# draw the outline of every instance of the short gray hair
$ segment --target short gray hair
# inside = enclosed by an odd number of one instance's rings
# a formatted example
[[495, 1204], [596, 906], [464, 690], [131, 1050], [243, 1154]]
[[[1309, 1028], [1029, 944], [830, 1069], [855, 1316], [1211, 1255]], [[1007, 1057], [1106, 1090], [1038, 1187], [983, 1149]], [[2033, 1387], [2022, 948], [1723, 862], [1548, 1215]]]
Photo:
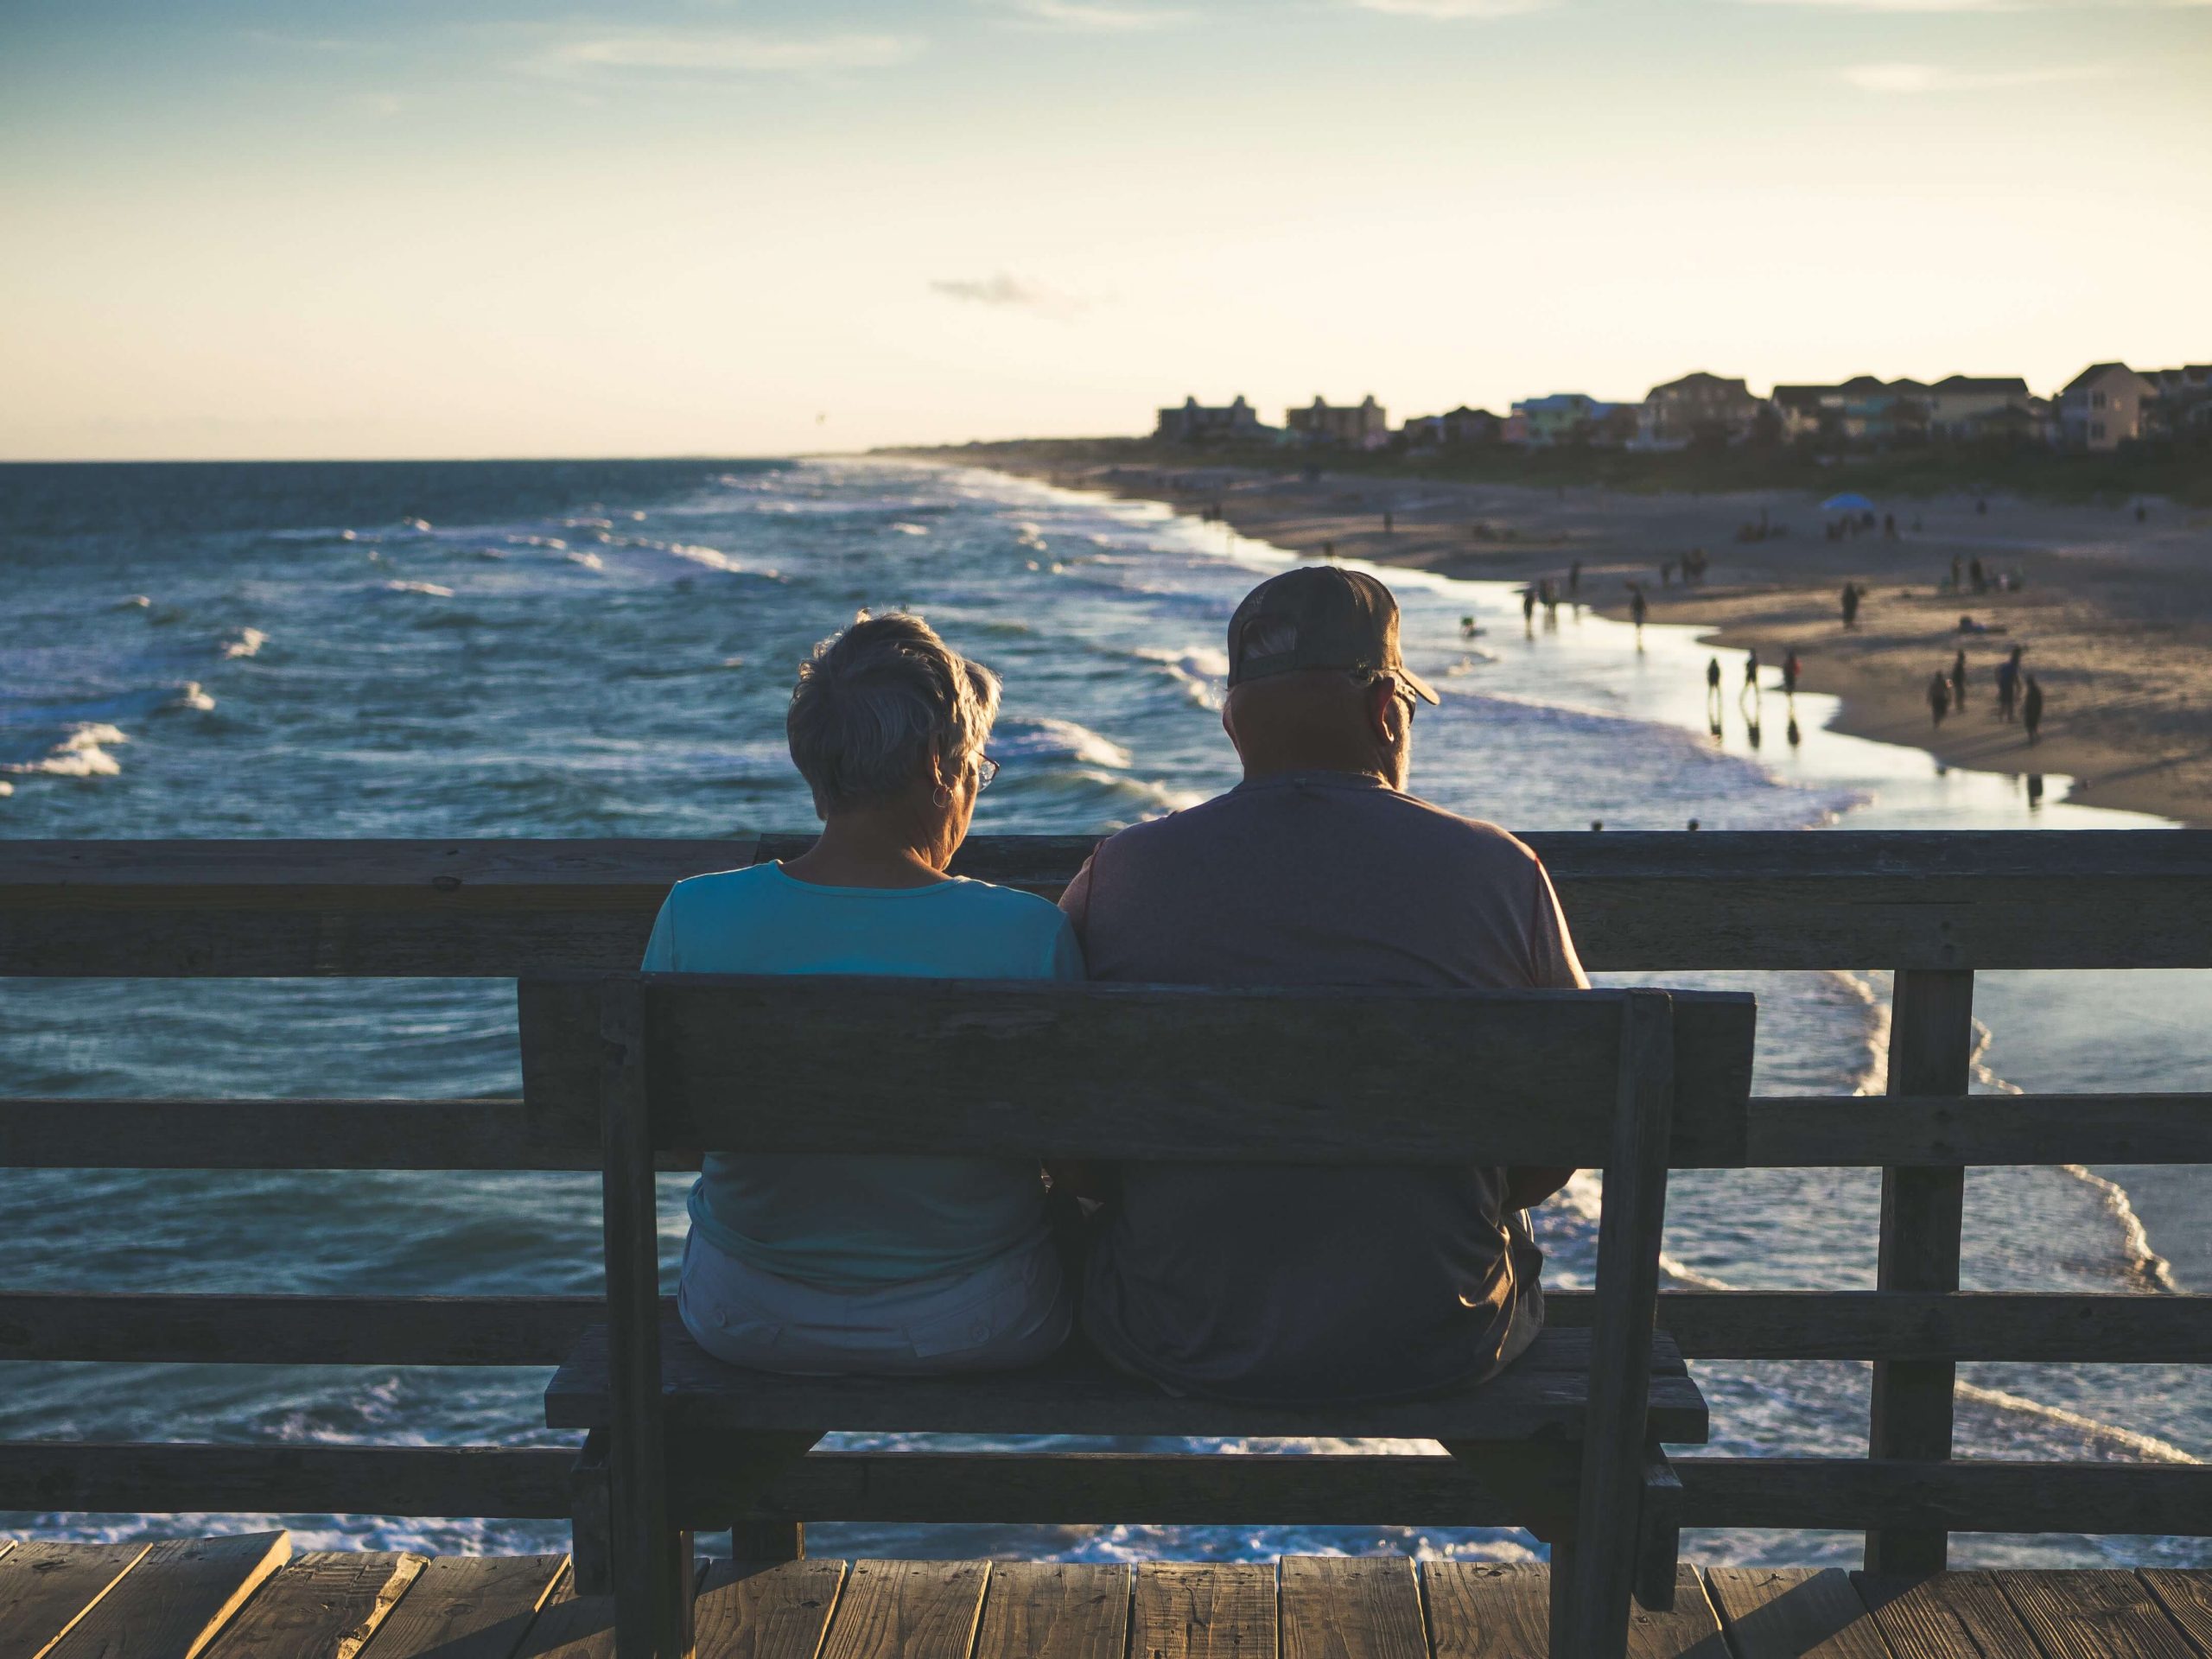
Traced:
[[791, 758], [811, 789], [817, 810], [824, 814], [898, 795], [924, 771], [933, 754], [962, 765], [985, 742], [998, 711], [1001, 687], [995, 673], [952, 650], [922, 618], [899, 612], [875, 618], [862, 610], [853, 626], [817, 645], [810, 659], [801, 665], [786, 720]]

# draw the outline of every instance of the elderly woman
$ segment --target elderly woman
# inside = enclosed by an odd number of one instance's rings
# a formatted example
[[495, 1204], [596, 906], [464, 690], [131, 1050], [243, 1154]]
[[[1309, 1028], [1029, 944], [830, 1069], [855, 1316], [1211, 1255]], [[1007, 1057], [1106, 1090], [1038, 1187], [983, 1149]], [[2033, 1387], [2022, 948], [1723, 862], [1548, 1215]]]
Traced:
[[[996, 676], [953, 651], [918, 617], [864, 613], [803, 664], [786, 720], [791, 753], [824, 827], [811, 849], [794, 860], [693, 878], [676, 885], [658, 916], [644, 964], [649, 970], [757, 974], [851, 974], [996, 979], [1080, 979], [1083, 965], [1069, 923], [1045, 899], [944, 873], [996, 766], [982, 751], [1000, 702]], [[1066, 1337], [1071, 1314], [1035, 1162], [969, 1157], [708, 1154], [691, 1197], [679, 1304], [685, 1325], [705, 1350], [734, 1364], [790, 1373], [922, 1374], [1022, 1366], [1049, 1356]]]

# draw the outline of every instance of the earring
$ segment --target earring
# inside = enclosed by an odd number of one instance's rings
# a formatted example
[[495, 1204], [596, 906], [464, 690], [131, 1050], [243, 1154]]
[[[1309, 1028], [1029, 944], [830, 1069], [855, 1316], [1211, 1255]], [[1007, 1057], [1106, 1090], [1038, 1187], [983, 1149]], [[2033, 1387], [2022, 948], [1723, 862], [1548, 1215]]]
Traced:
[[940, 783], [934, 791], [932, 796], [932, 804], [938, 808], [949, 806], [951, 801], [951, 793], [947, 786]]

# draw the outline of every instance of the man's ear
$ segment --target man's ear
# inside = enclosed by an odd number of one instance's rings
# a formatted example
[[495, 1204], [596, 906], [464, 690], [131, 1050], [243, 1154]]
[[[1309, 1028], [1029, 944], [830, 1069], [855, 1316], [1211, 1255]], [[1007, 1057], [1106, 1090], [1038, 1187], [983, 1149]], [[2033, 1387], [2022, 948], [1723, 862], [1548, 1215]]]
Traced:
[[1398, 696], [1393, 682], [1387, 678], [1378, 678], [1369, 686], [1367, 714], [1370, 730], [1377, 741], [1388, 746], [1394, 745], [1402, 734], [1402, 699]]

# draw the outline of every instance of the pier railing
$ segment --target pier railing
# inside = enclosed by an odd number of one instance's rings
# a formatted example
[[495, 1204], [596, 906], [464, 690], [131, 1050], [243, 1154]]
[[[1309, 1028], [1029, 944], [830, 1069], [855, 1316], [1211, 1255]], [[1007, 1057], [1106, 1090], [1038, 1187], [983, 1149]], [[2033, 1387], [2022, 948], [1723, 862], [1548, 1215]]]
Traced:
[[[1592, 970], [1895, 969], [1888, 1096], [1756, 1098], [1745, 1144], [1700, 1154], [1711, 1167], [1878, 1166], [1885, 1171], [1877, 1290], [1669, 1293], [1659, 1317], [1689, 1357], [1873, 1362], [1874, 1385], [1866, 1458], [1682, 1458], [1685, 1525], [1865, 1529], [1870, 1565], [1894, 1572], [1940, 1567], [1951, 1529], [2212, 1535], [2212, 1468], [1951, 1458], [1955, 1367], [1969, 1360], [2212, 1364], [2212, 1297], [1960, 1292], [1963, 1169], [1977, 1164], [2212, 1164], [2212, 1093], [1968, 1096], [1975, 970], [2212, 968], [2212, 832], [1534, 835]], [[797, 851], [804, 837], [704, 841], [0, 842], [0, 975], [82, 977], [493, 977], [635, 966], [658, 902], [676, 879]], [[861, 1452], [805, 1457], [747, 1520], [1477, 1523], [1469, 1491], [1447, 1457], [1242, 1459], [1165, 1480], [1153, 1460], [954, 1452], [893, 1465]], [[604, 1310], [590, 1297], [155, 1296], [86, 1289], [0, 1295], [0, 1359], [134, 1363], [552, 1366]], [[566, 1517], [574, 1452], [556, 1447], [35, 1442], [0, 1444], [0, 1510], [245, 1511]], [[518, 1100], [0, 1099], [0, 1166], [18, 1167], [549, 1170], [595, 1167], [572, 1153], [531, 1147]], [[1054, 896], [1088, 851], [1088, 838], [977, 837], [955, 868]], [[1548, 1296], [1555, 1322], [1586, 1322], [1584, 1298]]]

